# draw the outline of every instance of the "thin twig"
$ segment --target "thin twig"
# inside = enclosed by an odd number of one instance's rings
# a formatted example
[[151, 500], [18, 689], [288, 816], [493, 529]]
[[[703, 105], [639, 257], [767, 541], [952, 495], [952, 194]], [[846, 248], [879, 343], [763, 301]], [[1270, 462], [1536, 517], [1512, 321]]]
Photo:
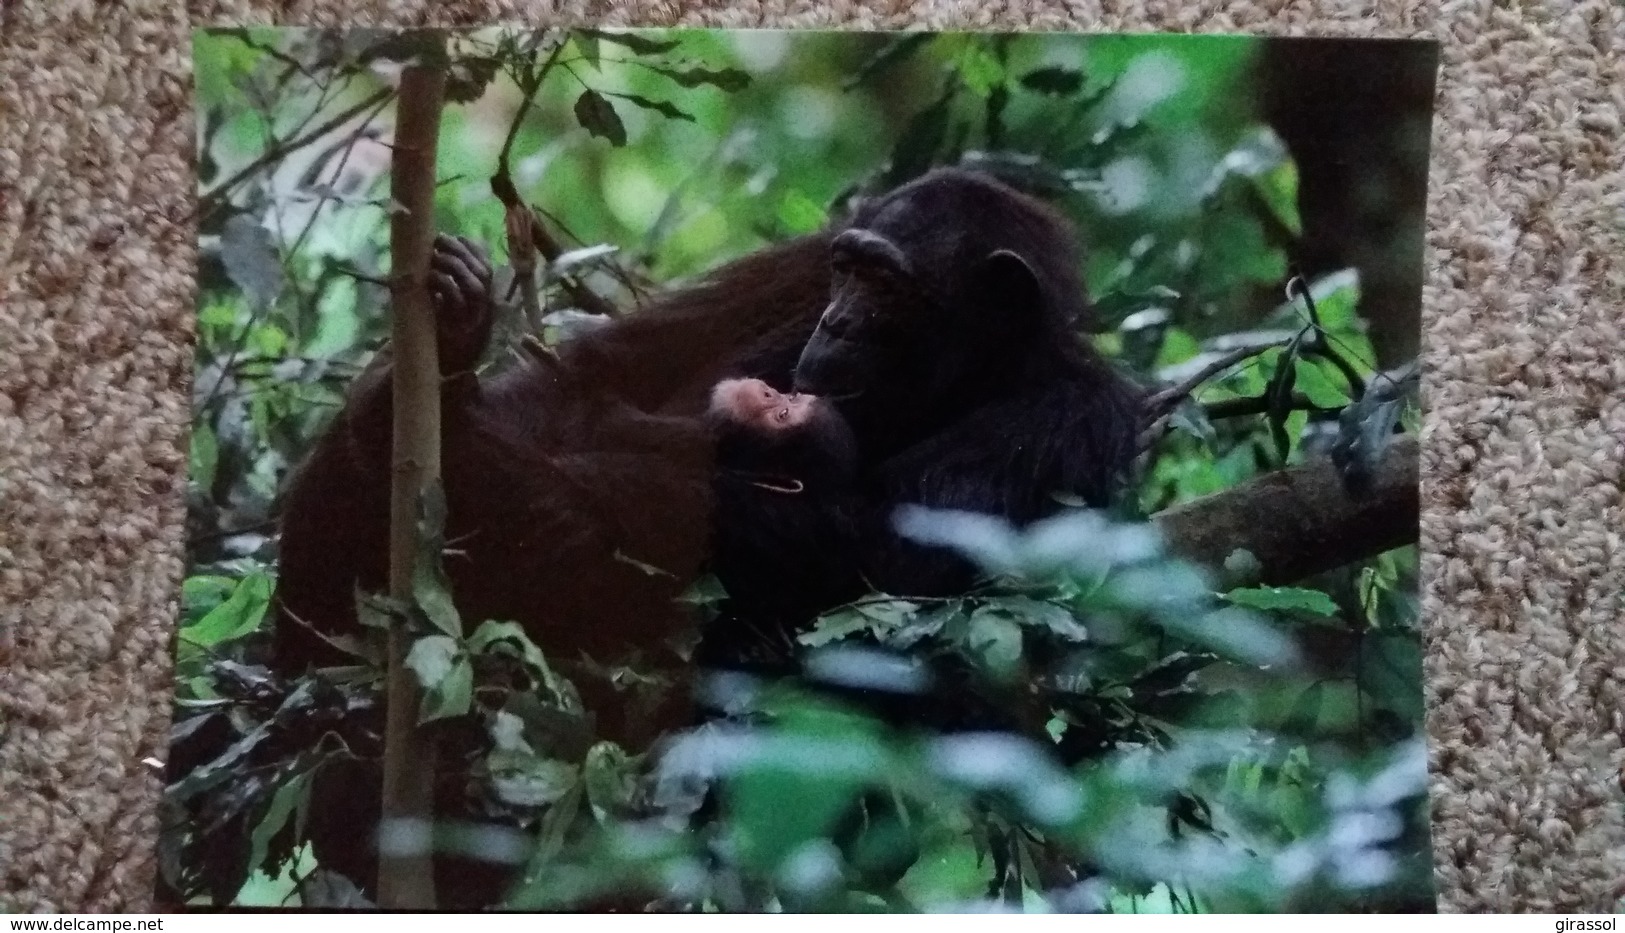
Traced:
[[388, 288], [391, 284], [390, 279], [366, 273], [349, 266], [335, 264], [332, 268], [336, 273], [353, 279], [357, 281]]
[[1289, 341], [1279, 340], [1260, 345], [1252, 345], [1235, 349], [1204, 366], [1196, 373], [1176, 384], [1159, 390], [1147, 398], [1145, 408], [1150, 417], [1159, 417], [1172, 411], [1199, 386], [1221, 372], [1239, 363], [1284, 345]]
[[[1216, 420], [1262, 414], [1271, 411], [1270, 400], [1266, 396], [1228, 399], [1203, 405], [1204, 414], [1211, 420]], [[1296, 393], [1291, 398], [1285, 410], [1292, 411], [1304, 411], [1316, 414], [1329, 414], [1342, 410], [1337, 407], [1320, 406], [1301, 393]]]
[[319, 89], [325, 88], [324, 82], [314, 74], [299, 59], [272, 46], [253, 39], [249, 29], [240, 27], [220, 30], [215, 34], [229, 36], [236, 39], [248, 48], [280, 62], [291, 71], [297, 71]]
[[541, 85], [557, 61], [559, 55], [568, 43], [568, 36], [565, 36], [555, 47], [536, 73], [520, 83], [523, 96], [520, 105], [510, 126], [498, 159], [499, 173], [505, 176], [509, 175], [511, 151], [519, 129], [528, 113], [535, 95], [539, 92]]
[[1235, 349], [1206, 365], [1193, 375], [1172, 386], [1161, 389], [1147, 397], [1143, 404], [1142, 417], [1143, 426], [1136, 440], [1136, 446], [1142, 468], [1151, 450], [1169, 430], [1172, 414], [1200, 385], [1221, 372], [1239, 363], [1285, 345], [1288, 340], [1279, 340], [1260, 345], [1252, 345]]
[[[344, 143], [342, 155], [332, 173], [333, 185], [326, 186], [331, 189], [336, 185], [345, 170], [357, 144], [376, 118], [388, 106], [388, 99], [379, 103], [376, 109], [362, 120]], [[306, 241], [323, 209], [335, 198], [325, 190], [320, 194], [310, 217], [289, 251], [289, 255], [296, 255]]]
[[[524, 96], [511, 123], [497, 161], [497, 169], [491, 180], [492, 189], [510, 217], [529, 218], [529, 239], [509, 223], [509, 244], [520, 252], [531, 248], [551, 264], [563, 254], [563, 248], [517, 191], [511, 172], [511, 151], [519, 130], [542, 83], [558, 62], [560, 54], [568, 43], [567, 34], [554, 47], [536, 73], [519, 82]], [[617, 316], [619, 312], [615, 305], [589, 289], [575, 277], [560, 276], [560, 285], [580, 310], [603, 316]], [[516, 284], [522, 290], [527, 317], [534, 328], [540, 304], [534, 293], [534, 266], [529, 252], [519, 256], [510, 248], [510, 263], [514, 265], [517, 277]]]
[[1348, 382], [1351, 398], [1358, 400], [1365, 394], [1366, 384], [1357, 371], [1345, 358], [1330, 346], [1332, 338], [1322, 324], [1316, 303], [1309, 286], [1301, 275], [1295, 273], [1288, 281], [1286, 290], [1288, 299], [1302, 298], [1309, 318], [1308, 327], [1312, 328], [1315, 338], [1308, 346], [1309, 355], [1322, 358], [1333, 364]]
[[383, 88], [359, 103], [347, 108], [311, 130], [285, 141], [274, 143], [262, 154], [200, 199], [199, 219], [208, 218], [223, 206], [233, 189], [268, 165], [328, 133], [367, 110], [393, 97], [396, 92], [393, 88]]

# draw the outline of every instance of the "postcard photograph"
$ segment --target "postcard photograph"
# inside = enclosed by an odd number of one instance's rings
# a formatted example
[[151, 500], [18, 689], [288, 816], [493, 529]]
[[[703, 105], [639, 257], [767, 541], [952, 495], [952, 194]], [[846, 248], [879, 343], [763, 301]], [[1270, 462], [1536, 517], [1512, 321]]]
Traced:
[[1437, 47], [1432, 42], [1164, 35], [569, 29], [420, 31], [218, 28], [195, 33], [198, 282], [186, 573], [174, 646], [175, 699], [158, 846], [161, 909], [707, 912], [1421, 912], [1433, 910], [1417, 556], [1421, 258]]

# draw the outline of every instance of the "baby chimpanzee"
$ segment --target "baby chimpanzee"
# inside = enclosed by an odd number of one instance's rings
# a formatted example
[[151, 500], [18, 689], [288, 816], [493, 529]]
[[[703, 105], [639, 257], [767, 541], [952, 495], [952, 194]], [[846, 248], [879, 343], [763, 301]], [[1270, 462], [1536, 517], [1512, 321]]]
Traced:
[[784, 394], [758, 379], [729, 379], [716, 385], [706, 417], [716, 440], [716, 469], [712, 485], [716, 500], [712, 570], [729, 597], [707, 629], [696, 658], [702, 666], [766, 671], [781, 669], [794, 655], [794, 637], [818, 612], [860, 597], [865, 590], [859, 559], [852, 501], [857, 470], [858, 445], [846, 421], [827, 399], [807, 394]]
[[857, 457], [856, 440], [845, 419], [823, 398], [808, 394], [783, 394], [760, 379], [728, 379], [714, 387], [707, 418], [716, 435], [716, 461], [719, 471], [743, 478], [765, 490], [789, 495], [826, 492], [847, 487], [854, 477]]

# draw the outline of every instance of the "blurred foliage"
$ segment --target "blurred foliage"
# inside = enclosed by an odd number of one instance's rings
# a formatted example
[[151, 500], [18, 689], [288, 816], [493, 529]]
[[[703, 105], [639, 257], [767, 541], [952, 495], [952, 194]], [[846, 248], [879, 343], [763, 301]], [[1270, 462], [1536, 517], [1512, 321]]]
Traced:
[[[1196, 568], [1170, 557], [1148, 528], [1065, 507], [1058, 518], [1020, 532], [981, 515], [908, 515], [909, 533], [965, 552], [989, 572], [986, 584], [958, 599], [922, 601], [877, 594], [826, 614], [802, 639], [807, 674], [783, 683], [721, 679], [712, 690], [731, 716], [683, 736], [658, 760], [595, 738], [574, 688], [512, 622], [461, 619], [427, 574], [411, 665], [428, 691], [422, 712], [470, 751], [468, 809], [503, 826], [526, 865], [509, 907], [571, 907], [613, 898], [694, 910], [1032, 909], [1139, 911], [1369, 909], [1430, 903], [1415, 548], [1404, 548], [1290, 587], [1252, 587], [1243, 568]], [[622, 306], [766, 243], [817, 229], [855, 196], [888, 188], [939, 164], [973, 164], [1055, 200], [1085, 233], [1084, 273], [1100, 317], [1088, 339], [1141, 378], [1176, 383], [1240, 345], [1262, 351], [1206, 381], [1174, 415], [1137, 491], [1146, 514], [1338, 447], [1351, 471], [1378, 456], [1395, 423], [1414, 431], [1416, 410], [1376, 372], [1352, 271], [1290, 289], [1285, 250], [1299, 232], [1296, 166], [1249, 104], [1256, 39], [1220, 37], [717, 32], [460, 33], [451, 46], [436, 226], [486, 242], [508, 263], [504, 210], [490, 183], [503, 168], [561, 247], [540, 269], [541, 340], [557, 341], [598, 320], [578, 302], [583, 289]], [[349, 881], [322, 869], [303, 843], [318, 769], [377, 753], [378, 659], [359, 643], [357, 665], [282, 684], [258, 665], [275, 568], [278, 490], [387, 332], [389, 89], [408, 45], [387, 34], [244, 28], [197, 33], [201, 257], [189, 561], [178, 649], [178, 704], [161, 857], [164, 881], [198, 903], [353, 905], [365, 902]], [[1008, 716], [942, 732], [889, 713], [967, 695]], [[499, 365], [527, 324], [504, 264], [505, 317], [488, 365]], [[690, 599], [702, 612], [718, 593], [700, 580]], [[403, 611], [368, 600], [362, 615]]]

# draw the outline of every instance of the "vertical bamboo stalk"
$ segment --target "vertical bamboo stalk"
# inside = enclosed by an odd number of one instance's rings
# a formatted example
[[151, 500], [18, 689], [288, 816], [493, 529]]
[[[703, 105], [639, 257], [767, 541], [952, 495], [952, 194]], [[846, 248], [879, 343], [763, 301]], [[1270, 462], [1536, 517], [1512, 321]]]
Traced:
[[[403, 208], [391, 216], [392, 279], [393, 431], [389, 583], [391, 596], [401, 604], [413, 604], [412, 582], [417, 552], [419, 506], [423, 492], [440, 478], [440, 379], [433, 312], [427, 282], [434, 233], [433, 212], [437, 147], [446, 73], [441, 65], [410, 64], [404, 69], [400, 83], [391, 179], [392, 198]], [[404, 664], [414, 636], [398, 619], [389, 634], [387, 706], [380, 835], [379, 906], [388, 909], [432, 910], [436, 903], [432, 865], [434, 761], [432, 745], [417, 725], [420, 696], [414, 673]]]

